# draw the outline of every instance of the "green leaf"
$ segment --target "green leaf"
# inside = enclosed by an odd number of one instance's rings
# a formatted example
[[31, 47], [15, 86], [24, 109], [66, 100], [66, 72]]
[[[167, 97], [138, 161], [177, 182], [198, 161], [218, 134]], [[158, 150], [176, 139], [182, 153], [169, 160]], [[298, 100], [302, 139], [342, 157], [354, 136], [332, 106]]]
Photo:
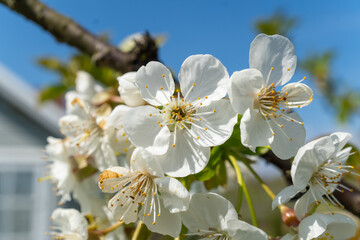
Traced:
[[63, 85], [54, 85], [52, 86], [46, 87], [41, 90], [39, 97], [39, 101], [43, 103], [44, 102], [50, 100], [56, 99], [62, 96], [68, 89], [69, 88]]
[[221, 162], [222, 158], [222, 151], [221, 147], [217, 146], [212, 149], [210, 157], [209, 162], [205, 168], [200, 172], [197, 174], [196, 175], [197, 180], [202, 181], [206, 181], [214, 177], [217, 165]]

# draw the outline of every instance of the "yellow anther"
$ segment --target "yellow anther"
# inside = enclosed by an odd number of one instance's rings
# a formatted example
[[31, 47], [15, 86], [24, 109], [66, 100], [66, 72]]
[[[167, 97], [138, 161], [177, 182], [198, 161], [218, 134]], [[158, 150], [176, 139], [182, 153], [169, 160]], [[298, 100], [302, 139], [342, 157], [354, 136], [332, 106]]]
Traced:
[[156, 216], [160, 217], [160, 213]]
[[298, 109], [299, 108], [302, 106], [298, 105]]
[[160, 90], [163, 90], [163, 87], [160, 87]]
[[271, 70], [274, 70], [273, 66], [272, 68], [271, 66]]
[[216, 111], [214, 108], [213, 112], [215, 113]]
[[291, 141], [294, 139], [292, 138], [288, 139]]
[[155, 222], [152, 222], [152, 225], [155, 225]]
[[290, 68], [287, 68], [287, 71], [290, 71]]
[[205, 130], [207, 130], [209, 129], [205, 127]]
[[300, 123], [303, 125], [304, 125], [304, 122]]
[[196, 83], [193, 83], [193, 86], [196, 86]]
[[200, 119], [199, 117], [199, 121], [202, 121], [201, 117]]
[[128, 151], [127, 148], [124, 148], [124, 152], [127, 152]]
[[175, 144], [173, 144], [172, 147], [175, 147]]
[[151, 117], [152, 115], [150, 112], [149, 116]]
[[114, 142], [118, 142], [118, 139], [116, 138], [115, 137]]
[[206, 97], [205, 95], [205, 99], [208, 99], [207, 95]]
[[306, 77], [304, 75], [303, 79], [306, 80]]
[[198, 100], [200, 100], [200, 97], [198, 97]]
[[180, 92], [179, 88], [178, 90], [177, 88], [176, 92]]
[[125, 132], [124, 134], [123, 132], [122, 136], [126, 136]]
[[199, 139], [199, 136], [197, 136], [197, 139]]
[[280, 125], [281, 128], [285, 126], [284, 125]]
[[165, 74], [162, 74], [162, 77], [165, 77]]
[[148, 88], [148, 85], [146, 85], [145, 88]]
[[275, 133], [272, 133], [273, 136], [275, 136]]

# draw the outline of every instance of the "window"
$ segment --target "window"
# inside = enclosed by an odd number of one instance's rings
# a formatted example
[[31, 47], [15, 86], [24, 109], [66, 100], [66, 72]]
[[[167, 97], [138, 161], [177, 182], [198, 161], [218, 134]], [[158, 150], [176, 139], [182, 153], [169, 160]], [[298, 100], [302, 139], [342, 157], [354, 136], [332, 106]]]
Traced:
[[50, 222], [49, 218], [52, 211], [56, 206], [56, 200], [48, 181], [39, 183], [37, 179], [43, 176], [45, 161], [41, 159], [42, 154], [41, 150], [36, 148], [26, 149], [12, 149], [0, 149], [0, 239], [14, 240], [23, 239], [48, 239], [45, 233], [49, 228]]

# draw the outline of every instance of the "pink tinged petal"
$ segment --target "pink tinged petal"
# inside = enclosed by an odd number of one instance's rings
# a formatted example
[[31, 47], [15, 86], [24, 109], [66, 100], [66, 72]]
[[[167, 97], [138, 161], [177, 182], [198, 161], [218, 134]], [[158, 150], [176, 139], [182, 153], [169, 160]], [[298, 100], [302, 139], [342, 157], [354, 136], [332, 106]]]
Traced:
[[227, 90], [227, 86], [229, 78], [228, 72], [221, 62], [216, 58], [210, 55], [192, 55], [185, 60], [181, 67], [179, 75], [179, 79], [181, 91], [186, 100], [191, 102], [201, 98], [204, 103], [211, 101], [217, 100], [223, 98], [226, 94]]
[[114, 127], [118, 129], [122, 129], [123, 127], [123, 123], [125, 114], [133, 108], [129, 107], [125, 105], [117, 105], [119, 106], [115, 107], [109, 116], [107, 120], [107, 125]]
[[[275, 133], [273, 142], [270, 145], [271, 148], [275, 155], [282, 159], [287, 159], [293, 157], [297, 152], [300, 147], [304, 145], [305, 139], [305, 129], [301, 122], [302, 121], [296, 112], [292, 112], [288, 114], [284, 113], [280, 114], [284, 117], [279, 117], [270, 120], [270, 125], [274, 133]], [[293, 119], [293, 122], [288, 119]], [[287, 120], [283, 119], [286, 118]]]
[[143, 147], [154, 154], [163, 154], [167, 151], [169, 144], [170, 130], [165, 126], [161, 126], [157, 123], [164, 121], [160, 115], [158, 110], [150, 106], [141, 106], [131, 110], [125, 115], [123, 123], [125, 131], [129, 137], [129, 140], [137, 147]]
[[299, 189], [297, 188], [293, 185], [292, 185], [285, 188], [278, 193], [272, 203], [272, 209], [274, 210], [276, 207], [286, 203], [292, 199], [297, 193], [301, 192], [302, 189]]
[[308, 212], [309, 208], [310, 210], [311, 208], [315, 202], [316, 201], [310, 191], [307, 191], [302, 197], [297, 200], [294, 206], [294, 208], [296, 215], [297, 219], [300, 221], [305, 217]]
[[150, 104], [156, 106], [164, 105], [169, 102], [172, 95], [175, 89], [175, 85], [170, 70], [163, 65], [159, 62], [151, 61], [146, 66], [142, 66], [137, 72], [136, 77], [136, 84], [140, 91], [142, 98]]
[[272, 142], [274, 137], [268, 124], [265, 119], [260, 113], [255, 110], [247, 109], [244, 114], [241, 120], [240, 126], [241, 136], [241, 141], [243, 145], [249, 148], [254, 152], [256, 147], [261, 146], [267, 146]]
[[234, 219], [228, 222], [227, 226], [224, 230], [228, 233], [232, 240], [245, 240], [243, 239], [250, 240], [268, 240], [268, 237], [266, 233], [260, 229], [245, 222], [240, 220]]
[[[192, 127], [191, 130], [196, 137], [194, 141], [201, 146], [205, 147], [221, 145], [232, 135], [233, 128], [237, 121], [237, 114], [233, 110], [228, 100], [222, 99], [211, 103], [210, 105], [202, 107], [197, 110], [196, 114], [201, 115], [202, 113], [213, 112], [212, 114], [208, 115], [199, 116], [198, 119], [194, 119], [194, 123], [198, 127]], [[200, 122], [199, 118], [202, 120]]]
[[136, 72], [129, 72], [117, 78], [119, 85], [118, 90], [122, 99], [123, 99], [125, 104], [129, 106], [135, 107], [138, 106], [145, 105], [146, 103], [141, 96], [138, 88], [135, 84], [136, 80]]
[[313, 92], [311, 88], [304, 84], [296, 82], [297, 83], [291, 83], [284, 86], [281, 90], [280, 96], [282, 97], [286, 97], [286, 102], [284, 103], [285, 107], [290, 108], [300, 108], [308, 105], [312, 102], [313, 98]]
[[181, 229], [182, 224], [181, 223], [181, 219], [179, 215], [179, 214], [174, 213], [170, 213], [168, 209], [164, 207], [163, 203], [160, 200], [160, 216], [156, 216], [154, 222], [154, 216], [152, 215], [148, 216], [148, 215], [144, 213], [144, 207], [141, 209], [140, 214], [140, 218], [144, 223], [150, 231], [158, 233], [165, 235], [168, 235], [174, 238], [178, 236], [179, 236]]
[[170, 144], [168, 150], [164, 155], [158, 156], [159, 162], [164, 172], [168, 175], [174, 177], [184, 177], [193, 174], [197, 173], [204, 169], [208, 162], [210, 155], [210, 147], [202, 147], [197, 145], [194, 141], [192, 136], [188, 133], [186, 129], [178, 129], [176, 132], [176, 136], [174, 139], [172, 132], [172, 136], [170, 139]]
[[256, 69], [245, 69], [245, 70], [234, 72], [230, 78], [228, 86], [228, 92], [231, 104], [234, 110], [240, 114], [244, 114], [245, 110], [249, 108], [253, 108], [254, 101], [257, 97], [257, 93], [262, 87], [264, 82], [261, 72]]
[[345, 146], [352, 136], [351, 134], [344, 132], [336, 132], [330, 135], [330, 136], [332, 139], [336, 149], [335, 148], [335, 153], [339, 152], [344, 146]]
[[153, 155], [148, 151], [143, 148], [139, 147], [134, 150], [134, 151], [131, 157], [131, 161], [130, 162], [132, 170], [150, 174], [151, 176], [162, 177], [164, 176], [162, 169], [154, 155]]
[[282, 85], [289, 81], [292, 77], [294, 73], [296, 67], [297, 59], [294, 47], [290, 40], [285, 37], [278, 35], [274, 35], [270, 36], [263, 34], [259, 34], [253, 41], [250, 47], [249, 62], [250, 68], [256, 68], [262, 73], [264, 80], [268, 79], [267, 86], [269, 86], [272, 82], [276, 85]]
[[213, 193], [200, 193], [192, 195], [189, 207], [187, 211], [180, 213], [184, 225], [188, 228], [190, 232], [197, 232], [198, 229], [204, 230], [208, 230], [210, 228], [220, 230], [220, 231], [229, 228], [228, 224], [230, 221], [239, 219], [237, 213], [233, 206], [228, 200], [221, 196], [217, 194]]
[[170, 213], [175, 213], [187, 210], [189, 205], [190, 197], [190, 196], [186, 188], [177, 180], [173, 178], [168, 177], [165, 177], [161, 178], [156, 178], [154, 182], [158, 185], [158, 189], [162, 197], [165, 208], [169, 209]]
[[305, 188], [308, 184], [310, 180], [313, 175], [318, 169], [321, 164], [328, 159], [334, 153], [335, 149], [334, 145], [332, 141], [331, 137], [326, 136], [310, 142], [301, 147], [296, 155], [292, 164], [291, 171], [292, 180], [294, 185], [301, 189]]

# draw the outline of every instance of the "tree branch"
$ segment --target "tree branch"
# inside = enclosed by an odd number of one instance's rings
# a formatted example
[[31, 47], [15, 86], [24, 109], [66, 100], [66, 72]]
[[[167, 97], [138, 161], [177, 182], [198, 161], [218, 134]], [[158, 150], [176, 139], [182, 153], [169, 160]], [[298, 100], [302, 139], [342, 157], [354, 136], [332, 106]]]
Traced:
[[[334, 191], [334, 196], [344, 205], [345, 209], [346, 209], [355, 215], [359, 217], [360, 217], [360, 191], [356, 190], [355, 188], [353, 192], [344, 190], [346, 191], [344, 192]], [[291, 165], [291, 161], [289, 160], [282, 160], [276, 156], [273, 152], [269, 151], [261, 156], [263, 159], [279, 168], [283, 173], [288, 183], [288, 184], [292, 184], [292, 180], [290, 174]], [[342, 180], [341, 184], [348, 188], [353, 189], [351, 186]], [[298, 195], [294, 198], [299, 197]]]
[[51, 9], [42, 3], [36, 0], [0, 0], [1, 3], [29, 19], [37, 24], [50, 33], [60, 42], [66, 43], [85, 53], [89, 54], [93, 59], [96, 65], [106, 66], [121, 72], [135, 71], [141, 66], [152, 60], [158, 60], [157, 47], [154, 40], [146, 33], [144, 36], [144, 41], [138, 43], [134, 50], [128, 53], [123, 52], [90, 33], [71, 19], [62, 15]]

